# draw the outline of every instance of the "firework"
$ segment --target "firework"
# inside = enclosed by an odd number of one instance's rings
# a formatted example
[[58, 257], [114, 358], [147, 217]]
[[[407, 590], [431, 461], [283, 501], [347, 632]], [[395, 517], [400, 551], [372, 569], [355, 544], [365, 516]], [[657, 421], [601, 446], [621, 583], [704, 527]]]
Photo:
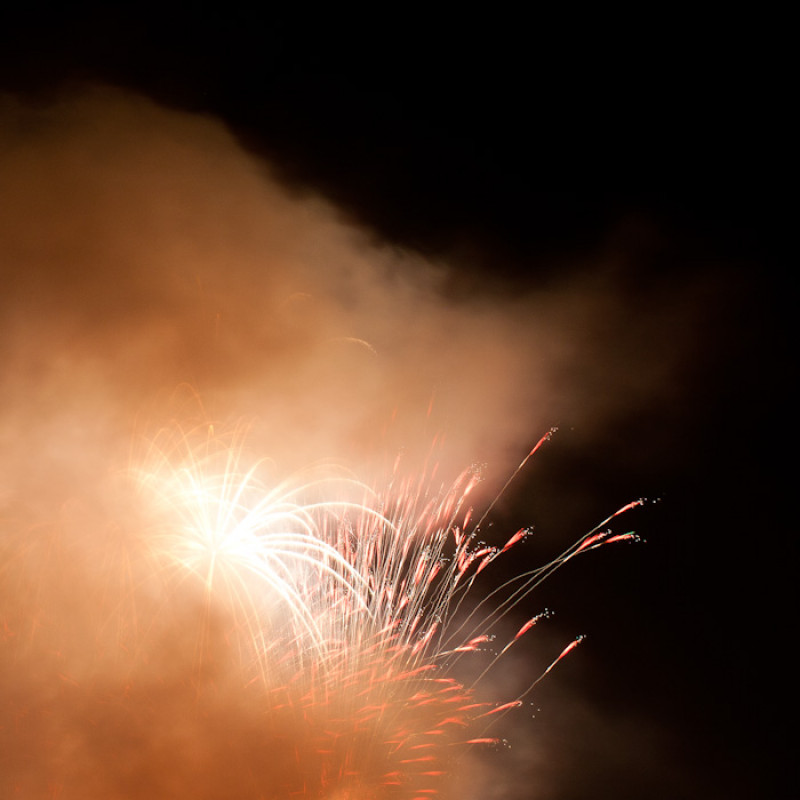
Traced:
[[[397, 466], [381, 492], [329, 467], [269, 486], [259, 474], [265, 462], [246, 463], [243, 439], [234, 433], [228, 442], [209, 427], [187, 434], [167, 430], [155, 444], [148, 466], [138, 474], [141, 486], [153, 495], [164, 517], [159, 534], [149, 537], [159, 556], [184, 568], [202, 582], [210, 602], [225, 604], [244, 640], [238, 652], [246, 653], [269, 703], [266, 715], [292, 716], [292, 729], [304, 729], [305, 753], [313, 753], [313, 768], [297, 763], [297, 786], [281, 785], [279, 793], [314, 796], [423, 798], [440, 791], [459, 748], [499, 742], [485, 732], [495, 717], [521, 704], [521, 697], [494, 706], [477, 700], [473, 689], [450, 676], [457, 658], [486, 646], [505, 613], [524, 599], [547, 575], [576, 555], [612, 541], [629, 540], [634, 534], [614, 534], [605, 526], [636, 503], [619, 510], [552, 562], [504, 583], [455, 624], [478, 574], [529, 534], [525, 528], [497, 547], [479, 540], [480, 521], [470, 529], [470, 494], [481, 478], [476, 470], [465, 470], [452, 484], [434, 488], [425, 473], [415, 479], [402, 476]], [[496, 661], [546, 613], [528, 620], [496, 656]], [[580, 637], [567, 645], [539, 679], [578, 644]], [[520, 467], [550, 438], [550, 432], [537, 443]]]
[[[76, 558], [67, 531], [41, 538], [47, 553], [12, 546], [2, 568], [28, 576], [19, 591], [38, 598], [20, 614], [2, 619], [18, 663], [49, 662], [45, 675], [82, 715], [80, 740], [70, 745], [82, 754], [103, 731], [146, 730], [167, 754], [185, 747], [187, 727], [225, 725], [230, 706], [247, 709], [248, 741], [261, 755], [262, 767], [243, 767], [250, 752], [202, 754], [238, 763], [236, 796], [346, 800], [421, 800], [445, 795], [456, 764], [470, 748], [498, 746], [497, 721], [521, 704], [525, 695], [488, 702], [478, 690], [492, 668], [547, 612], [530, 617], [506, 642], [492, 643], [504, 620], [553, 571], [577, 555], [634, 535], [612, 533], [610, 522], [638, 503], [627, 504], [550, 563], [519, 575], [475, 599], [478, 576], [529, 536], [524, 528], [497, 545], [480, 540], [480, 528], [491, 508], [474, 524], [470, 496], [481, 476], [471, 468], [446, 485], [433, 482], [433, 468], [413, 477], [405, 474], [399, 461], [380, 487], [370, 486], [341, 468], [321, 465], [278, 481], [274, 464], [250, 454], [243, 426], [222, 432], [207, 423], [187, 429], [172, 425], [151, 438], [121, 479], [131, 489], [129, 522], [83, 554], [99, 567], [103, 577], [71, 616], [84, 628], [54, 635], [55, 606], [71, 592], [48, 586], [50, 604], [41, 602], [43, 579], [58, 572], [42, 565]], [[82, 755], [72, 760], [63, 755], [49, 771], [46, 787], [33, 788], [17, 778], [8, 796], [68, 798], [100, 796], [112, 784], [117, 796], [221, 797], [218, 784], [193, 782], [180, 769], [133, 789], [124, 769], [101, 785]], [[476, 657], [487, 662], [476, 678], [464, 679], [460, 663]], [[55, 739], [75, 720], [60, 718], [58, 732], [45, 712], [38, 722]], [[532, 687], [580, 642], [578, 637], [530, 682]], [[29, 709], [18, 703], [16, 733]], [[91, 655], [69, 643], [92, 641]], [[529, 453], [520, 468], [549, 437], [548, 433]], [[22, 571], [11, 566], [24, 554]]]

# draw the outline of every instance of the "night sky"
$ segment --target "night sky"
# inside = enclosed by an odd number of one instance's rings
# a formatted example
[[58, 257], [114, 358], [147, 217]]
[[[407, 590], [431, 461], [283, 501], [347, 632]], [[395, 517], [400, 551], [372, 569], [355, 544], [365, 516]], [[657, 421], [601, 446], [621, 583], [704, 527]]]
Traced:
[[[555, 652], [579, 632], [588, 639], [535, 692], [536, 715], [521, 740], [549, 755], [526, 757], [523, 745], [497, 757], [500, 771], [512, 770], [508, 800], [700, 800], [790, 796], [787, 728], [791, 723], [787, 677], [794, 626], [788, 612], [796, 602], [788, 567], [796, 554], [789, 481], [794, 453], [788, 402], [796, 371], [790, 310], [792, 253], [788, 246], [787, 96], [782, 89], [783, 48], [747, 21], [583, 19], [534, 12], [532, 22], [484, 9], [487, 18], [414, 17], [403, 8], [347, 19], [258, 19], [222, 6], [215, 13], [72, 10], [49, 16], [20, 12], [0, 25], [0, 111], [15, 103], [41, 110], [93, 87], [149, 100], [161, 108], [221, 122], [240, 150], [268, 164], [272, 181], [300, 203], [323, 197], [366, 242], [440, 266], [432, 295], [460, 321], [474, 312], [474, 327], [453, 322], [453, 337], [479, 343], [461, 362], [467, 375], [457, 387], [475, 420], [486, 397], [485, 418], [462, 453], [506, 474], [551, 425], [560, 431], [512, 485], [492, 514], [495, 529], [536, 524], [523, 558], [543, 562], [617, 508], [640, 496], [654, 501], [631, 513], [619, 530], [635, 529], [646, 543], [601, 550], [567, 566], [530, 599], [520, 619], [546, 606], [556, 611], [540, 641]], [[31, 290], [8, 251], [0, 251], [6, 296], [0, 304], [4, 338], [10, 335], [16, 293]], [[15, 220], [15, 199], [0, 170], [0, 214]], [[413, 301], [392, 330], [421, 329]], [[3, 428], [13, 424], [15, 401], [2, 401]], [[504, 318], [508, 329], [498, 340], [487, 326]], [[74, 294], [109, 281], [95, 273]], [[380, 340], [353, 329], [381, 351]], [[500, 432], [493, 450], [493, 414]]]

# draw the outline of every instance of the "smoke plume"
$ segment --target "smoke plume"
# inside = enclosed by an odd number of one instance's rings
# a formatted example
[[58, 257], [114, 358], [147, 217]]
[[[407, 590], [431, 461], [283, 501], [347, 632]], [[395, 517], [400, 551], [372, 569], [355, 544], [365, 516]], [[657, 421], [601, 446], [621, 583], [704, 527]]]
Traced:
[[[385, 244], [317, 195], [279, 185], [267, 164], [247, 153], [219, 120], [162, 108], [145, 98], [95, 86], [40, 104], [7, 97], [0, 104], [0, 274], [0, 495], [3, 527], [0, 560], [0, 795], [29, 798], [272, 798], [269, 790], [297, 745], [290, 724], [265, 723], [250, 690], [220, 654], [197, 675], [197, 618], [205, 613], [205, 651], [226, 653], [225, 629], [192, 590], [165, 599], [136, 544], [137, 501], [118, 484], [139, 436], [181, 417], [217, 424], [244, 419], [251, 427], [251, 445], [286, 474], [325, 458], [346, 465], [358, 473], [402, 450], [411, 463], [426, 458], [435, 440], [444, 472], [487, 460], [497, 485], [543, 431], [562, 420], [608, 418], [649, 401], [680, 362], [681, 340], [650, 335], [664, 324], [664, 303], [631, 336], [617, 321], [627, 310], [607, 271], [601, 280], [580, 277], [542, 293], [491, 299], [472, 295], [446, 299], [458, 269]], [[131, 632], [108, 628], [110, 607], [131, 627], [153, 621], [134, 660], [117, 652]]]

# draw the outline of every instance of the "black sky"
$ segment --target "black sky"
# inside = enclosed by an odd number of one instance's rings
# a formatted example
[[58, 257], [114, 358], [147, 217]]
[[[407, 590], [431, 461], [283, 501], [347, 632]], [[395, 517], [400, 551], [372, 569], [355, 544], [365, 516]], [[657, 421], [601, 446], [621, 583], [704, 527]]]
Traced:
[[[177, 14], [106, 9], [21, 12], [0, 27], [0, 88], [44, 104], [64, 87], [92, 80], [135, 90], [171, 107], [220, 117], [247, 149], [266, 157], [293, 192], [321, 192], [383, 240], [458, 264], [445, 291], [453, 298], [513, 296], [557, 285], [572, 276], [589, 276], [604, 252], [623, 253], [617, 270], [618, 303], [610, 311], [640, 335], [640, 317], [653, 313], [680, 332], [681, 292], [694, 292], [701, 312], [686, 324], [690, 352], [670, 391], [584, 437], [570, 430], [569, 410], [552, 423], [566, 425], [501, 514], [512, 521], [532, 515], [540, 528], [590, 524], [613, 506], [640, 495], [661, 498], [631, 523], [648, 543], [577, 565], [546, 589], [542, 602], [556, 609], [565, 626], [589, 633], [581, 666], [564, 662], [557, 697], [540, 696], [542, 731], [564, 744], [559, 800], [662, 798], [666, 800], [788, 796], [785, 721], [791, 718], [787, 676], [795, 594], [787, 566], [795, 554], [790, 515], [793, 423], [787, 409], [796, 370], [791, 321], [794, 257], [788, 246], [787, 98], [781, 90], [783, 59], [779, 38], [746, 20], [572, 19], [534, 13], [533, 18], [398, 19], [405, 9], [337, 20], [260, 19], [221, 6], [216, 13], [194, 11]], [[564, 703], [562, 694], [585, 699], [593, 714]], [[615, 334], [609, 347], [649, 347]]]

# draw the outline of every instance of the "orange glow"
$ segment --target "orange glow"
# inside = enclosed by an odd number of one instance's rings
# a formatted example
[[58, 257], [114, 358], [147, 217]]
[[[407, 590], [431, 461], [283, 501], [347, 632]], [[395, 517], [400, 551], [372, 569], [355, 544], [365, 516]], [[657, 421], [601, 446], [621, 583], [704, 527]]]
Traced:
[[[444, 267], [379, 245], [319, 198], [298, 199], [281, 188], [219, 122], [161, 109], [147, 100], [97, 88], [46, 106], [3, 105], [0, 156], [10, 211], [0, 216], [0, 261], [4, 268], [0, 313], [0, 685], [0, 796], [25, 800], [259, 799], [394, 800], [453, 796], [459, 766], [475, 749], [502, 743], [486, 729], [520, 706], [522, 697], [486, 701], [486, 683], [500, 657], [486, 654], [495, 635], [501, 655], [530, 628], [537, 616], [509, 640], [502, 623], [550, 573], [578, 553], [628, 536], [593, 532], [549, 563], [503, 583], [491, 570], [500, 555], [525, 545], [526, 528], [499, 546], [478, 540], [499, 488], [470, 465], [490, 452], [503, 465], [540, 419], [518, 411], [539, 401], [507, 380], [532, 368], [518, 341], [531, 309], [521, 306], [455, 308], [441, 300]], [[490, 596], [475, 597], [478, 573], [493, 586]], [[547, 433], [511, 474], [511, 479], [551, 436]], [[485, 510], [476, 524], [468, 501]], [[433, 430], [447, 430], [432, 450]]]

